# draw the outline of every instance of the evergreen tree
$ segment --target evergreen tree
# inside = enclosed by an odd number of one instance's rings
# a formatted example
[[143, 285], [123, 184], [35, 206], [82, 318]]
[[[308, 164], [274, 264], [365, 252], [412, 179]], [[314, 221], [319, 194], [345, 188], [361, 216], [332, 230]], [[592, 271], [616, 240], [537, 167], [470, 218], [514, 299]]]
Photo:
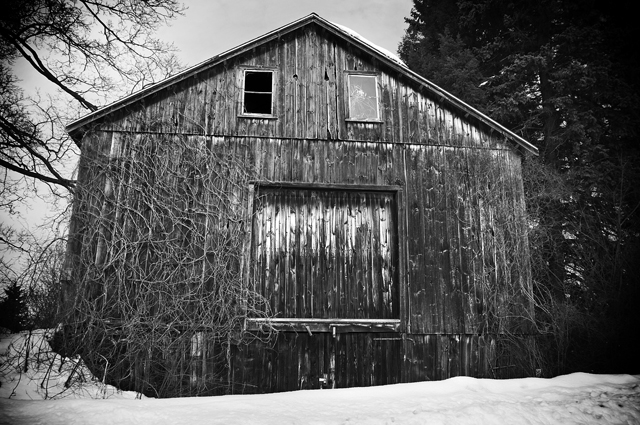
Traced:
[[402, 58], [412, 70], [416, 71], [441, 87], [474, 106], [483, 106], [486, 102], [486, 93], [481, 87], [484, 77], [479, 68], [480, 63], [474, 52], [463, 39], [458, 27], [457, 17], [458, 13], [456, 2], [442, 1], [415, 0], [411, 16], [405, 20], [409, 24], [405, 36], [399, 45], [399, 52]]
[[26, 298], [21, 288], [15, 280], [4, 290], [5, 294], [5, 298], [0, 301], [0, 326], [8, 329], [15, 333], [26, 329], [28, 325], [28, 310]]
[[618, 4], [571, 0], [543, 0], [536, 2], [509, 0], [415, 0], [405, 36], [399, 48], [400, 56], [411, 68], [509, 127], [540, 148], [540, 159], [527, 158], [525, 162], [525, 187], [532, 228], [530, 238], [535, 289], [539, 307], [538, 318], [541, 331], [551, 331], [547, 365], [557, 374], [574, 370], [609, 372], [631, 372], [640, 353], [624, 346], [631, 331], [640, 325], [635, 306], [640, 299], [640, 279], [636, 264], [640, 254], [640, 159], [636, 130], [640, 123], [637, 74], [638, 50], [630, 42], [639, 39], [631, 11], [623, 1]]

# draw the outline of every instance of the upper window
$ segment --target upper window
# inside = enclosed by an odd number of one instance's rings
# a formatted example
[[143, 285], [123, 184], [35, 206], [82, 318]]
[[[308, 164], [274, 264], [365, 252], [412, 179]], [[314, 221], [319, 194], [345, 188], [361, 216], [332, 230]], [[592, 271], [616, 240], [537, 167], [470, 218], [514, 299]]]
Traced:
[[373, 75], [349, 74], [348, 79], [349, 105], [349, 119], [353, 120], [370, 121], [375, 121], [379, 120], [378, 96], [377, 83], [377, 76]]
[[273, 115], [273, 71], [265, 70], [244, 70], [243, 114], [258, 115]]

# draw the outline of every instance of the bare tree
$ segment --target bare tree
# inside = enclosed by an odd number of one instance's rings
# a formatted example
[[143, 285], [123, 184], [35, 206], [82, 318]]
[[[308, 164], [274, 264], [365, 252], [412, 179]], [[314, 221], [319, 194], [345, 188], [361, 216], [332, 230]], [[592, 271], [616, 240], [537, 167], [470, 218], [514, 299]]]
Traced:
[[[23, 196], [13, 188], [28, 183], [32, 189], [34, 181], [45, 182], [52, 190], [63, 189], [58, 195], [73, 190], [74, 181], [68, 177], [65, 161], [75, 152], [76, 147], [62, 129], [62, 122], [85, 111], [94, 111], [102, 104], [122, 94], [122, 86], [132, 91], [146, 84], [168, 76], [178, 65], [171, 47], [153, 37], [154, 30], [183, 11], [177, 0], [79, 0], [9, 0], [3, 3], [3, 11], [0, 17], [0, 166], [5, 170], [2, 174], [2, 207], [9, 208]], [[64, 108], [54, 108], [51, 100], [36, 98], [19, 89], [15, 66], [18, 61], [25, 62], [59, 92]]]
[[0, 284], [5, 287], [19, 287], [25, 297], [26, 306], [28, 310], [24, 328], [54, 328], [58, 325], [61, 314], [59, 303], [60, 274], [63, 269], [66, 243], [66, 237], [62, 236], [60, 231], [53, 231], [40, 238], [26, 229], [18, 230], [10, 226], [0, 223]]
[[[93, 1], [49, 0], [6, 0], [3, 4], [0, 16], [0, 213], [19, 218], [29, 207], [29, 200], [42, 197], [56, 211], [52, 228], [58, 228], [68, 218], [63, 211], [75, 189], [74, 170], [80, 148], [63, 129], [68, 122], [146, 84], [165, 78], [179, 67], [171, 46], [156, 39], [153, 35], [158, 28], [182, 12], [183, 6], [176, 0], [97, 0]], [[11, 281], [22, 278], [25, 266], [34, 265], [32, 253], [42, 251], [46, 245], [60, 236], [61, 232], [47, 232], [34, 238], [30, 230], [11, 229], [12, 223], [4, 222], [0, 239], [0, 250], [3, 274]], [[19, 85], [25, 68], [34, 71], [41, 76], [43, 94]]]

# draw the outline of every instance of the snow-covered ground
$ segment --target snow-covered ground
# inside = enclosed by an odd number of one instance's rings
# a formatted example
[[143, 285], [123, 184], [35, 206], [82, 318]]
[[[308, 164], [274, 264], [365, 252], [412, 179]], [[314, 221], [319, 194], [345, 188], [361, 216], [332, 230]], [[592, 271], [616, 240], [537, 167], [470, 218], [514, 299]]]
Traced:
[[[136, 394], [119, 392], [115, 388], [103, 385], [74, 360], [53, 358], [42, 331], [37, 331], [25, 345], [25, 334], [5, 336], [0, 342], [0, 424], [173, 424], [391, 424], [640, 424], [640, 376], [622, 375], [596, 375], [580, 373], [548, 379], [532, 378], [508, 380], [495, 380], [460, 377], [438, 382], [427, 382], [376, 387], [292, 392], [266, 395], [234, 395], [230, 396], [172, 399], [136, 398]], [[29, 362], [26, 373], [18, 373], [24, 369], [25, 348], [29, 348]], [[64, 384], [70, 376], [75, 383], [69, 390]], [[36, 363], [38, 356], [49, 361]]]

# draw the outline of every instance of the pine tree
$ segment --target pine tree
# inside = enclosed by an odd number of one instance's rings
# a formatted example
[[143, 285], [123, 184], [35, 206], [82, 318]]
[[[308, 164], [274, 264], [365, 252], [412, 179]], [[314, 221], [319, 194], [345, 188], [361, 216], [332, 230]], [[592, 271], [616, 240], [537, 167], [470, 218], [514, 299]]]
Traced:
[[532, 230], [530, 237], [535, 289], [540, 308], [538, 316], [541, 331], [553, 329], [549, 350], [555, 373], [574, 371], [629, 372], [640, 352], [620, 348], [640, 321], [634, 310], [640, 299], [640, 275], [636, 259], [640, 257], [640, 155], [636, 130], [640, 127], [639, 90], [637, 78], [638, 50], [631, 42], [640, 38], [627, 3], [568, 0], [543, 0], [536, 2], [509, 0], [415, 0], [407, 31], [398, 51], [412, 69], [486, 113], [536, 145], [541, 152], [540, 159], [527, 158], [525, 162], [525, 186]]
[[8, 329], [15, 333], [26, 329], [28, 325], [28, 310], [26, 298], [21, 288], [15, 280], [9, 286], [5, 288], [5, 298], [0, 301], [0, 326]]

